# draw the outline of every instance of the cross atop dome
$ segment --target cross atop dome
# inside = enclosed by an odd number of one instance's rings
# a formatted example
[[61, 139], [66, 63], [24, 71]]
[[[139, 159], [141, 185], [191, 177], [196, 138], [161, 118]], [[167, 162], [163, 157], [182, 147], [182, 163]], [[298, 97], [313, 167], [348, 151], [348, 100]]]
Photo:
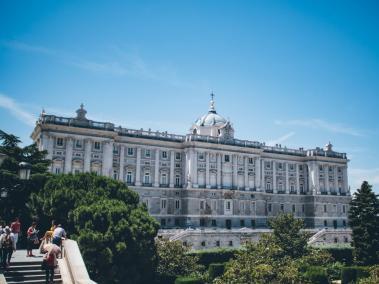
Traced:
[[216, 113], [215, 107], [215, 103], [214, 98], [215, 96], [213, 92], [210, 94], [211, 98], [210, 103], [209, 112], [214, 113]]

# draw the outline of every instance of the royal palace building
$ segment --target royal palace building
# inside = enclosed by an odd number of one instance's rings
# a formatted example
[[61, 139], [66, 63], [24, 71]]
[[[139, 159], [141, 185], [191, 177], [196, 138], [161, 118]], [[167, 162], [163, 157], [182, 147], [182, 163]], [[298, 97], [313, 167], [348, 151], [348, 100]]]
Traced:
[[240, 229], [253, 231], [267, 228], [267, 220], [283, 212], [292, 213], [297, 217], [303, 219], [309, 229], [331, 228], [329, 230], [346, 228], [348, 205], [351, 199], [349, 190], [347, 173], [348, 161], [346, 154], [335, 152], [329, 142], [324, 148], [304, 149], [291, 149], [278, 145], [272, 147], [260, 142], [234, 139], [234, 130], [231, 123], [216, 112], [213, 94], [208, 112], [195, 121], [186, 135], [178, 135], [158, 131], [129, 129], [106, 122], [98, 122], [87, 119], [83, 104], [76, 112], [76, 117], [60, 117], [42, 112], [31, 136], [41, 150], [47, 150], [48, 158], [52, 160], [51, 173], [70, 173], [93, 172], [125, 182], [132, 189], [138, 192], [141, 201], [145, 203], [151, 215], [159, 221], [163, 230], [167, 229], [200, 228], [226, 232]]

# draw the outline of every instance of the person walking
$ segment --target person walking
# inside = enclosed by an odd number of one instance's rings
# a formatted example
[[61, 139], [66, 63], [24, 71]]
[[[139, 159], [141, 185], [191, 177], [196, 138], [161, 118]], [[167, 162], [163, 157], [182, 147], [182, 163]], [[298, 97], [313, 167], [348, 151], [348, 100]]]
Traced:
[[36, 230], [36, 222], [33, 222], [31, 226], [28, 228], [27, 233], [27, 257], [34, 257], [33, 253], [32, 255], [33, 246], [39, 243], [38, 236], [38, 230]]
[[11, 230], [7, 225], [4, 230], [5, 231], [0, 237], [1, 257], [1, 263], [4, 269], [5, 269], [9, 268], [11, 257], [14, 251], [16, 251], [16, 248], [13, 233], [12, 235]]
[[18, 217], [16, 217], [14, 221], [13, 223], [12, 221], [10, 228], [11, 228], [11, 232], [13, 233], [15, 243], [15, 247], [17, 248], [17, 244], [21, 228], [21, 224]]
[[46, 253], [43, 259], [43, 268], [45, 269], [45, 273], [46, 279], [45, 277], [46, 282], [44, 283], [49, 284], [53, 283], [54, 279], [54, 270], [57, 265], [57, 255], [62, 252], [61, 251], [59, 247], [57, 245], [53, 244], [48, 244], [43, 247], [43, 250], [47, 252]]

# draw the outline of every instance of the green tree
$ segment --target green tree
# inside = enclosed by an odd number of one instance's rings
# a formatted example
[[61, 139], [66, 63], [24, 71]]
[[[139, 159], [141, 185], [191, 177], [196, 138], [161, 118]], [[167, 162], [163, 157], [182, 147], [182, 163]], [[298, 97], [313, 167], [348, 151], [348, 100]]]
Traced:
[[[0, 139], [1, 143], [0, 148], [0, 153], [4, 154], [5, 158], [0, 167], [0, 192], [1, 196], [0, 203], [0, 214], [6, 221], [10, 221], [13, 217], [17, 216], [21, 217], [22, 224], [26, 226], [29, 222], [31, 218], [29, 208], [25, 206], [31, 194], [41, 189], [49, 176], [47, 172], [50, 161], [45, 158], [47, 151], [39, 151], [35, 144], [32, 144], [24, 147], [20, 147], [21, 140], [15, 135], [5, 133], [4, 131], [0, 130]], [[30, 180], [26, 181], [19, 178], [19, 162], [26, 162], [32, 165]]]
[[157, 250], [158, 262], [157, 273], [161, 279], [169, 278], [173, 278], [177, 276], [186, 276], [201, 270], [203, 268], [197, 264], [199, 260], [197, 256], [188, 254], [190, 248], [184, 245], [179, 241], [157, 240], [156, 244]]
[[358, 263], [368, 265], [379, 263], [379, 205], [378, 198], [372, 190], [372, 186], [366, 181], [364, 181], [361, 186], [354, 195], [350, 204], [349, 217], [349, 223], [352, 230], [352, 244], [354, 248], [354, 253]]
[[126, 278], [129, 283], [151, 283], [156, 266], [156, 257], [154, 241], [159, 225], [148, 213], [144, 205], [139, 204], [138, 194], [128, 189], [125, 184], [115, 180], [93, 174], [55, 175], [50, 178], [42, 190], [31, 197], [30, 204], [35, 214], [39, 215], [42, 224], [47, 228], [51, 219], [55, 219], [62, 223], [72, 237], [77, 240], [89, 272], [95, 281], [102, 283], [124, 283]]
[[273, 230], [273, 240], [276, 245], [282, 250], [283, 256], [288, 256], [292, 258], [297, 258], [305, 255], [306, 253], [308, 236], [300, 230], [304, 228], [304, 224], [301, 219], [297, 219], [291, 214], [281, 214], [276, 218], [270, 221], [270, 225]]

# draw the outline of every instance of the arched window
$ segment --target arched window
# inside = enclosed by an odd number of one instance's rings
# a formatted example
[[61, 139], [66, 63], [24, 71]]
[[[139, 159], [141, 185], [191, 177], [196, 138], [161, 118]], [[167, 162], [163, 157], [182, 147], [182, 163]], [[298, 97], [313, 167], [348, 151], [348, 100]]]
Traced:
[[194, 129], [193, 132], [194, 135], [198, 134], [197, 133], [197, 129]]

